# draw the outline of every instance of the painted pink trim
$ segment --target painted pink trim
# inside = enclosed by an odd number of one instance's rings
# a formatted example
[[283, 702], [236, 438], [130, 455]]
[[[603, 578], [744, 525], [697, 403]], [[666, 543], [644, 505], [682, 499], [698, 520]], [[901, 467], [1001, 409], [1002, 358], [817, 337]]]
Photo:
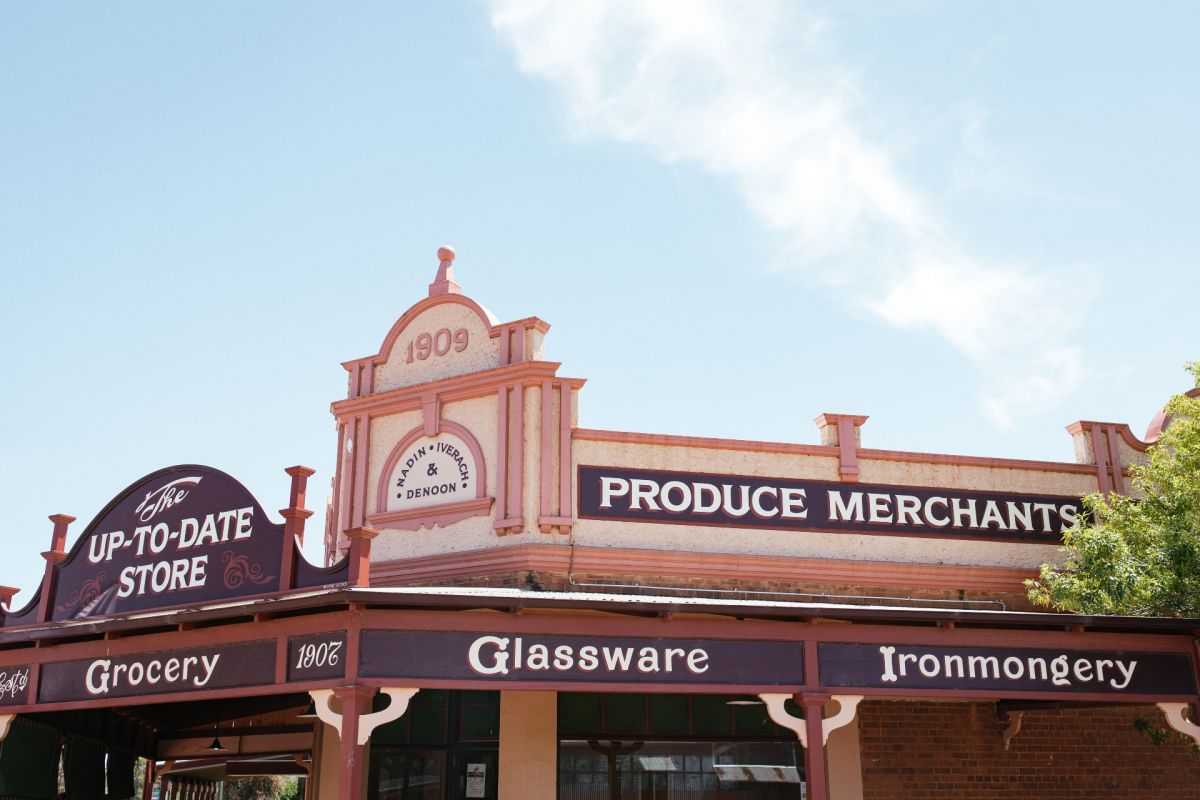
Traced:
[[[337, 420], [337, 457], [335, 461], [332, 488], [329, 504], [329, 520], [327, 520], [327, 527], [335, 531], [339, 529], [337, 523], [340, 505], [341, 477], [344, 447], [345, 423]], [[330, 558], [332, 554], [327, 547], [326, 558], [326, 563], [330, 563]], [[336, 546], [336, 539], [332, 545]]]
[[494, 528], [498, 534], [502, 535], [507, 531], [501, 522], [506, 516], [507, 506], [508, 456], [507, 452], [508, 434], [508, 387], [503, 384], [496, 388], [497, 398], [496, 402], [497, 410], [497, 470], [495, 491], [496, 503]]
[[420, 408], [420, 398], [431, 392], [437, 393], [443, 403], [484, 397], [494, 392], [498, 383], [536, 385], [547, 378], [568, 382], [575, 388], [581, 388], [587, 380], [572, 378], [560, 378], [555, 374], [560, 364], [555, 362], [527, 361], [467, 375], [458, 376], [416, 386], [399, 388], [354, 399], [338, 401], [331, 405], [331, 412], [339, 419], [362, 413], [368, 413], [375, 416]]
[[434, 282], [429, 285], [428, 290], [430, 296], [461, 293], [461, 287], [454, 281], [453, 264], [455, 253], [452, 247], [444, 246], [438, 249], [439, 266]]
[[518, 363], [525, 361], [525, 336], [524, 329], [519, 326], [513, 326], [513, 362]]
[[360, 361], [355, 361], [350, 364], [349, 370], [348, 397], [353, 398], [359, 397], [362, 393], [359, 391], [361, 363]]
[[553, 439], [555, 431], [553, 423], [553, 385], [550, 380], [543, 380], [540, 389], [540, 476], [539, 485], [540, 505], [539, 528], [543, 533], [551, 532], [550, 527], [541, 520], [553, 514], [553, 482], [554, 478], [553, 459], [555, 444]]
[[[815, 445], [629, 432], [576, 428], [572, 433], [576, 440], [628, 443], [740, 451], [823, 456], [829, 458], [838, 458], [837, 448], [833, 446]], [[1094, 474], [1094, 467], [1069, 463], [887, 450], [862, 448], [857, 451], [858, 460], [874, 460], [984, 467], [1083, 474]]]
[[513, 406], [509, 416], [510, 434], [509, 455], [510, 459], [508, 507], [509, 517], [521, 520], [517, 530], [511, 530], [514, 526], [509, 526], [511, 532], [518, 533], [524, 531], [524, 486], [525, 482], [524, 469], [524, 386], [518, 383], [514, 385], [511, 397]]
[[570, 384], [560, 381], [559, 389], [559, 516], [568, 520], [567, 524], [558, 526], [561, 533], [569, 533], [574, 512], [573, 501], [573, 475], [574, 477], [572, 442], [573, 393]]
[[510, 324], [518, 326], [524, 330], [535, 330], [543, 334], [547, 333], [551, 326], [545, 321], [535, 316], [536, 317], [528, 317], [512, 321]]
[[410, 515], [414, 514], [440, 512], [446, 507], [459, 505], [465, 502], [475, 502], [485, 497], [487, 480], [486, 467], [483, 451], [477, 440], [469, 430], [453, 421], [443, 420], [441, 424], [441, 432], [456, 436], [466, 444], [476, 462], [478, 473], [476, 480], [475, 501], [458, 501], [448, 504], [424, 506], [417, 509], [410, 509], [400, 512], [387, 510], [387, 505], [390, 477], [397, 463], [407, 449], [419, 439], [428, 435], [425, 426], [419, 426], [406, 433], [393, 448], [386, 459], [378, 481], [375, 496], [374, 513], [370, 516], [370, 520], [389, 515]]
[[368, 359], [362, 359], [363, 368], [362, 377], [362, 395], [368, 395], [372, 393], [373, 389], [375, 373], [375, 365]]
[[439, 431], [441, 414], [441, 404], [440, 400], [436, 394], [431, 393], [422, 397], [422, 408], [424, 431], [426, 436], [432, 437], [438, 435]]
[[[1150, 444], [1157, 442], [1157, 441], [1170, 423], [1171, 417], [1164, 405], [1157, 413], [1150, 423], [1144, 436], [1143, 449]], [[1194, 398], [1200, 397], [1200, 386], [1183, 393], [1183, 397]]]
[[1117, 440], [1117, 434], [1114, 426], [1110, 425], [1106, 427], [1107, 443], [1109, 450], [1109, 458], [1111, 473], [1111, 477], [1114, 489], [1119, 494], [1124, 494], [1124, 489], [1122, 473], [1122, 467], [1119, 446]]
[[350, 527], [350, 517], [351, 509], [350, 504], [352, 473], [353, 453], [347, 452], [346, 443], [350, 442], [352, 447], [357, 447], [358, 443], [356, 439], [357, 429], [355, 418], [340, 421], [344, 435], [341, 444], [338, 462], [338, 485], [339, 510], [336, 519], [335, 537], [336, 547], [340, 552], [349, 547], [349, 542], [344, 536], [344, 531]]
[[1102, 437], [1103, 425], [1092, 425], [1090, 429], [1099, 492], [1107, 495], [1112, 489], [1108, 464], [1109, 455], [1107, 449], [1107, 440]]
[[501, 329], [500, 338], [500, 359], [502, 365], [508, 365], [514, 362], [510, 355], [511, 340], [511, 328], [506, 325]]
[[867, 416], [839, 415], [824, 414], [817, 418], [819, 425], [831, 422], [836, 422], [838, 440], [839, 462], [839, 478], [844, 482], [857, 482], [859, 477], [859, 471], [856, 455], [858, 444], [857, 430], [866, 420]]
[[370, 418], [365, 415], [359, 415], [357, 422], [358, 435], [356, 444], [353, 501], [353, 528], [359, 528], [363, 527], [366, 514], [366, 502], [368, 487], [367, 463], [368, 465]]
[[391, 352], [404, 330], [415, 318], [428, 309], [441, 304], [457, 304], [466, 307], [477, 315], [489, 332], [489, 336], [494, 338], [500, 335], [499, 323], [479, 304], [462, 294], [444, 294], [422, 299], [408, 309], [393, 325], [385, 337], [377, 355], [366, 357], [376, 365], [386, 363], [390, 358]]
[[380, 529], [417, 531], [421, 528], [432, 529], [439, 526], [445, 526], [471, 517], [489, 514], [495, 498], [485, 496], [476, 499], [434, 506], [390, 512], [381, 512], [368, 516], [368, 524], [373, 528]]
[[861, 561], [720, 553], [662, 551], [642, 549], [592, 547], [542, 543], [517, 545], [378, 562], [372, 565], [376, 585], [420, 584], [442, 580], [531, 570], [578, 574], [654, 576], [706, 579], [783, 580], [796, 585], [824, 584], [1003, 592], [1024, 592], [1023, 580], [1037, 577], [1037, 568], [1027, 569], [902, 562]]

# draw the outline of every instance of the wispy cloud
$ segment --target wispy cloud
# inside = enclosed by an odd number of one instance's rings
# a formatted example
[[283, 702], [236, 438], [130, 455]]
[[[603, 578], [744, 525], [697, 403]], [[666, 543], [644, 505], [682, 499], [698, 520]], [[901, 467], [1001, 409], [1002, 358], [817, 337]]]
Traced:
[[647, 147], [665, 162], [689, 162], [731, 181], [762, 224], [790, 238], [799, 266], [819, 270], [859, 299], [857, 303], [896, 328], [931, 331], [955, 347], [990, 376], [980, 390], [980, 410], [1003, 429], [1075, 388], [1082, 378], [1082, 353], [1065, 339], [1060, 317], [1045, 298], [1062, 297], [1064, 287], [1046, 271], [1021, 264], [995, 264], [974, 256], [946, 233], [952, 221], [928, 205], [919, 189], [901, 178], [886, 147], [870, 140], [855, 117], [866, 103], [857, 80], [837, 54], [829, 18], [794, 4], [723, 2], [716, 0], [492, 0], [492, 22], [499, 35], [510, 44], [524, 73], [547, 80], [562, 91], [575, 132]]

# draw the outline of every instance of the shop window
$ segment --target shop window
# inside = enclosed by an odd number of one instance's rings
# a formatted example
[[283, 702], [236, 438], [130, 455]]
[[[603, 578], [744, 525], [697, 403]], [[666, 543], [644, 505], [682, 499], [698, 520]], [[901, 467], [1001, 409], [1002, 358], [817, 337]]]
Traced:
[[603, 730], [602, 713], [602, 695], [594, 693], [558, 693], [559, 733], [581, 733]]
[[499, 738], [499, 717], [500, 693], [495, 691], [462, 691], [460, 697], [459, 738], [463, 740], [493, 740]]
[[[735, 695], [703, 695], [616, 693], [564, 693], [559, 694], [558, 706], [560, 734], [631, 736], [636, 735], [722, 738], [737, 737], [786, 737], [794, 735], [774, 724], [762, 703], [745, 704], [747, 698]], [[802, 716], [801, 711], [789, 703], [789, 709], [795, 716]]]
[[441, 800], [443, 791], [445, 750], [389, 750], [373, 753], [371, 758], [370, 795], [371, 800]]
[[[412, 698], [408, 711], [397, 720], [377, 728], [372, 735], [372, 741], [381, 744], [412, 745], [446, 745], [448, 738], [448, 692], [441, 690], [422, 690]], [[375, 701], [375, 710], [382, 708], [387, 701], [381, 694]]]
[[558, 800], [746, 800], [801, 800], [805, 795], [802, 752], [796, 742], [746, 741], [662, 741], [628, 742], [592, 739], [560, 741]]
[[60, 758], [60, 734], [57, 729], [19, 717], [12, 722], [8, 735], [0, 743], [0, 796], [11, 796], [52, 800], [58, 797], [58, 777]]

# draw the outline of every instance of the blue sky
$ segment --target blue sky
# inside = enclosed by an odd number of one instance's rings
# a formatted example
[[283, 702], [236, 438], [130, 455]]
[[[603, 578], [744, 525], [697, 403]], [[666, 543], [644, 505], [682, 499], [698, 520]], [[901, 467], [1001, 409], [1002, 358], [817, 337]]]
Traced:
[[287, 464], [316, 467], [312, 497], [321, 506], [337, 444], [327, 404], [345, 394], [341, 361], [375, 352], [392, 321], [426, 292], [440, 243], [456, 246], [458, 282], [504, 320], [538, 314], [552, 324], [547, 355], [589, 382], [581, 398], [581, 424], [590, 427], [814, 443], [818, 412], [867, 413], [866, 446], [1070, 461], [1066, 424], [1077, 419], [1128, 422], [1138, 436], [1169, 394], [1188, 387], [1183, 362], [1200, 358], [1200, 187], [1199, 7], [1194, 4], [871, 2], [859, 3], [495, 3], [7, 4], [0, 8], [0, 361], [3, 375], [0, 494], [6, 513], [0, 583], [35, 589], [54, 512], [74, 513], [76, 535], [107, 500], [141, 475], [172, 463], [205, 462], [239, 476], [270, 510], [285, 504]]

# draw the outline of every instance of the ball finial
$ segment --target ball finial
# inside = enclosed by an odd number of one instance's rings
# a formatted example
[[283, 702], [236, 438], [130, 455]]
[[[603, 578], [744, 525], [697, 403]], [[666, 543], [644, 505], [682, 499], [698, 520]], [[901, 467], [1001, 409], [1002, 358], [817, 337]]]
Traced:
[[437, 255], [440, 261], [447, 262], [453, 262], [456, 254], [454, 249], [446, 244], [438, 248]]

